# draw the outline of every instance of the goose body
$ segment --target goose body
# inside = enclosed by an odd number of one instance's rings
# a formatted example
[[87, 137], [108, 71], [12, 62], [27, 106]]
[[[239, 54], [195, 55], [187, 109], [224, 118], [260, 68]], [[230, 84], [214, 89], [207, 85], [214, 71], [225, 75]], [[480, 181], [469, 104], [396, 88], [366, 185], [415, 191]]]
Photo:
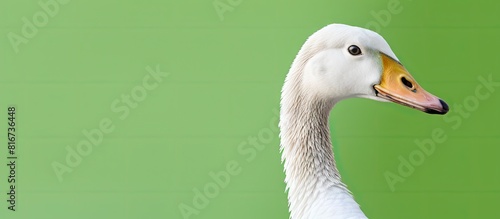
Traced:
[[282, 159], [286, 176], [285, 181], [287, 185], [290, 219], [358, 219], [367, 218], [347, 188], [342, 182], [334, 158], [330, 136], [329, 123], [329, 114], [335, 104], [344, 99], [354, 97], [367, 98], [385, 102], [390, 101], [434, 114], [445, 114], [449, 107], [441, 100], [422, 89], [401, 64], [387, 42], [377, 33], [362, 28], [339, 24], [330, 24], [309, 37], [298, 53], [286, 77], [282, 91], [279, 127], [280, 131]]

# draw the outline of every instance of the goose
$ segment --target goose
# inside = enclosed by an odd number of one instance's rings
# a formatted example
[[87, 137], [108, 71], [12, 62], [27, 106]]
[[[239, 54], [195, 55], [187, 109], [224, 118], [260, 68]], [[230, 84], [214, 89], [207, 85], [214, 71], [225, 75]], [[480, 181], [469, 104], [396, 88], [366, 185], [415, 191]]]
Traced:
[[444, 101], [424, 90], [415, 80], [401, 63], [383, 37], [377, 33], [367, 29], [343, 24], [330, 24], [317, 31], [307, 39], [296, 56], [285, 79], [281, 92], [280, 113], [279, 118], [281, 159], [284, 166], [286, 188], [291, 219], [358, 219], [367, 218], [343, 182], [335, 163], [329, 128], [329, 113], [337, 102], [348, 98], [366, 98], [384, 102], [392, 102], [419, 110], [431, 114], [446, 114], [450, 108]]

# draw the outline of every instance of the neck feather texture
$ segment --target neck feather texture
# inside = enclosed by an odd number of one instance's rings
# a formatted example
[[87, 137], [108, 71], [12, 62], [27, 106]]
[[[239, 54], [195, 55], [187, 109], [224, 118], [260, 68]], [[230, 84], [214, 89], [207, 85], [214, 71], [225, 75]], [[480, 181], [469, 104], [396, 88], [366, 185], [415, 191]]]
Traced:
[[280, 119], [280, 131], [282, 156], [286, 177], [285, 181], [287, 185], [289, 206], [292, 219], [355, 218], [366, 218], [346, 187], [341, 181], [340, 175], [336, 167], [330, 136], [329, 121], [329, 114], [336, 100], [326, 100], [309, 95], [302, 91], [301, 84], [302, 70], [309, 52], [301, 50], [298, 55], [286, 79], [282, 92]]

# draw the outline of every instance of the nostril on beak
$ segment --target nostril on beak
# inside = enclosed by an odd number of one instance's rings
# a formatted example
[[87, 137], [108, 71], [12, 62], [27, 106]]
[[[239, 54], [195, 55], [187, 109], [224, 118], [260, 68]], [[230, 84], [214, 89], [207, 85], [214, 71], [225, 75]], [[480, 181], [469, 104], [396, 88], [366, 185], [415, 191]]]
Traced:
[[439, 98], [439, 102], [440, 102], [445, 113], [449, 111], [449, 107], [447, 103], [440, 99]]
[[404, 77], [403, 78], [402, 76], [401, 81], [407, 88], [412, 89], [413, 89], [413, 84]]

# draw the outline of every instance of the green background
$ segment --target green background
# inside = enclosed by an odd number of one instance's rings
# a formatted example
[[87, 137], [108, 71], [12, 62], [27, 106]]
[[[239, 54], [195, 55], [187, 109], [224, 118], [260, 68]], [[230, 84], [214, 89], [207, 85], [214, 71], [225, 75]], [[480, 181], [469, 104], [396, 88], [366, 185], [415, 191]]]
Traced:
[[[36, 1], [4, 1], [0, 3], [0, 96], [0, 143], [0, 218], [181, 218], [180, 203], [193, 206], [194, 188], [201, 189], [213, 182], [208, 173], [222, 171], [230, 160], [238, 162], [242, 171], [231, 178], [230, 183], [209, 200], [209, 204], [191, 218], [288, 218], [284, 179], [280, 158], [278, 134], [259, 138], [277, 125], [274, 110], [279, 108], [280, 89], [291, 62], [305, 39], [316, 30], [330, 23], [344, 23], [364, 27], [371, 21], [379, 22], [373, 14], [387, 9], [389, 0], [337, 1], [283, 1], [245, 0], [234, 6], [224, 0], [219, 1], [232, 7], [220, 20], [212, 0], [192, 1], [73, 1], [60, 6], [59, 12], [15, 53], [7, 35], [10, 31], [20, 35], [24, 17], [29, 19], [42, 10]], [[500, 172], [498, 160], [500, 138], [498, 134], [500, 91], [495, 91], [465, 118], [454, 110], [473, 96], [481, 75], [500, 82], [498, 52], [500, 48], [500, 3], [496, 1], [420, 1], [400, 0], [401, 13], [394, 14], [380, 30], [399, 58], [423, 87], [447, 101], [452, 109], [446, 117], [459, 117], [462, 123], [455, 129], [440, 116], [429, 115], [393, 104], [357, 99], [342, 101], [332, 112], [331, 123], [337, 160], [342, 177], [369, 218], [499, 218]], [[395, 191], [391, 191], [384, 177], [386, 171], [397, 173], [400, 156], [407, 157], [418, 148], [413, 141], [428, 138], [436, 127], [445, 131], [447, 138], [404, 182], [395, 185]], [[65, 163], [66, 146], [73, 148], [84, 139], [83, 130], [95, 129], [103, 118], [111, 119], [115, 128], [60, 182], [51, 166], [53, 162]], [[17, 212], [7, 211], [7, 183], [6, 148], [7, 110], [8, 105], [17, 105], [18, 150]], [[122, 120], [110, 107], [112, 102], [142, 83], [147, 66], [157, 67], [171, 74]], [[238, 145], [247, 142], [249, 137], [258, 137], [263, 146], [252, 159], [238, 151]]]

